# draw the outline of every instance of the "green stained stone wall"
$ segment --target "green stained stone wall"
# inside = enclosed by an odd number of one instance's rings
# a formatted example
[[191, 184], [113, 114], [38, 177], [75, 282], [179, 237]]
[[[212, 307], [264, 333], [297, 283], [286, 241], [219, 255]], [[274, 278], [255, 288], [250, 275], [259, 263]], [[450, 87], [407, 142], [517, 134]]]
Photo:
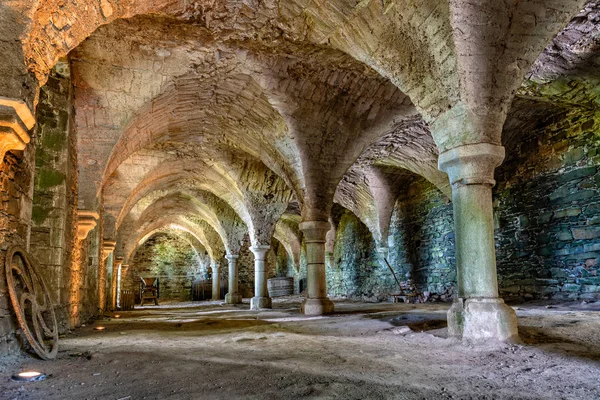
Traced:
[[497, 173], [498, 184], [495, 190], [497, 255], [501, 292], [504, 297], [531, 298], [546, 297], [579, 299], [600, 298], [600, 277], [598, 273], [598, 260], [600, 256], [600, 154], [600, 114], [591, 111], [567, 110], [549, 118], [541, 128], [534, 132], [524, 132], [528, 137], [506, 152], [509, 156]]
[[[425, 180], [419, 179], [408, 186], [406, 192], [397, 200], [391, 222], [391, 227], [388, 241], [389, 247], [388, 262], [401, 282], [411, 282], [422, 292], [429, 291], [434, 299], [445, 300], [450, 299], [456, 280], [454, 253], [454, 242], [452, 208], [447, 198]], [[383, 259], [383, 255], [376, 250], [375, 243], [368, 228], [350, 211], [344, 210], [339, 218], [333, 262], [327, 268], [328, 290], [331, 295], [371, 301], [388, 300], [390, 294], [399, 291], [393, 276]]]
[[[191, 301], [192, 281], [200, 279], [208, 279], [211, 273], [210, 260], [205, 254], [198, 254], [187, 241], [175, 235], [165, 234], [157, 234], [149, 239], [137, 249], [135, 255], [130, 263], [127, 279], [124, 279], [123, 288], [134, 290], [139, 290], [140, 277], [149, 277], [158, 276], [160, 280], [160, 301]], [[227, 273], [226, 268], [221, 267], [221, 273], [226, 280]]]
[[[600, 131], [600, 113], [578, 109], [569, 109], [557, 112], [531, 131], [524, 132], [511, 143], [505, 143], [508, 158], [496, 172], [497, 184], [493, 191], [497, 262], [501, 295], [508, 299], [558, 298], [571, 299], [600, 299]], [[411, 279], [421, 291], [430, 291], [434, 300], [450, 300], [455, 290], [456, 280], [452, 204], [440, 191], [423, 179], [415, 179], [397, 200], [390, 227], [388, 259], [400, 280]], [[326, 267], [329, 295], [366, 300], [381, 300], [397, 290], [392, 276], [376, 251], [372, 235], [364, 224], [351, 212], [336, 206], [334, 210], [338, 225], [333, 262]]]

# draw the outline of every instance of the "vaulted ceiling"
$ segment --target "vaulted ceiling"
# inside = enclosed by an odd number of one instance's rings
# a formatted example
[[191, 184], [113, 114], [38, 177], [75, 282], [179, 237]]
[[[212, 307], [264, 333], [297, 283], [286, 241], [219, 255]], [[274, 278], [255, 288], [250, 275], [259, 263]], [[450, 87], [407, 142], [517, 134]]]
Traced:
[[[598, 81], [597, 54], [600, 6], [595, 1], [569, 0], [488, 1], [404, 0], [323, 1], [313, 0], [220, 1], [158, 0], [86, 0], [78, 2], [52, 0], [41, 2], [4, 2], [1, 46], [19, 55], [0, 65], [0, 92], [36, 104], [36, 91], [59, 58], [69, 56], [74, 89], [75, 128], [78, 140], [80, 209], [105, 209], [105, 236], [118, 239], [118, 251], [129, 257], [143, 238], [167, 226], [193, 236], [213, 258], [238, 252], [245, 233], [254, 245], [269, 244], [274, 235], [296, 260], [300, 245], [298, 223], [302, 220], [327, 220], [334, 201], [353, 211], [368, 226], [378, 244], [384, 247], [394, 202], [416, 176], [422, 176], [449, 196], [448, 177], [437, 169], [438, 153], [458, 145], [481, 142], [510, 145], [552, 107], [580, 106], [597, 107]], [[5, 26], [14, 19], [21, 23], [19, 29]]]

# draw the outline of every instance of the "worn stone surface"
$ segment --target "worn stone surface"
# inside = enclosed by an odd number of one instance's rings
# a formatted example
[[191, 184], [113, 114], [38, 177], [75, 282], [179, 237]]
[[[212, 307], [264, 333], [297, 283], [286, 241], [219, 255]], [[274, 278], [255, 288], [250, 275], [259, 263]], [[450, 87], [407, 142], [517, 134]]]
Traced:
[[51, 294], [60, 321], [65, 319], [66, 312], [65, 306], [69, 281], [68, 270], [63, 266], [71, 264], [73, 250], [76, 234], [77, 188], [77, 168], [76, 135], [73, 129], [72, 100], [72, 88], [68, 60], [62, 60], [53, 70], [46, 85], [42, 89], [36, 115], [37, 125], [35, 131], [37, 145], [31, 232], [30, 241], [36, 244], [30, 248], [32, 254], [39, 263], [40, 271], [51, 290]]
[[[158, 276], [160, 281], [160, 301], [192, 301], [192, 282], [198, 280], [205, 280], [211, 278], [210, 260], [202, 248], [195, 248], [182, 237], [173, 233], [162, 232], [154, 235], [145, 242], [136, 252], [130, 263], [128, 278], [124, 286], [133, 290], [139, 290], [140, 277], [151, 277]], [[223, 279], [227, 278], [227, 273], [224, 268], [221, 272]]]
[[[31, 143], [24, 151], [7, 152], [0, 164], [0, 242], [5, 246], [19, 245], [29, 249], [29, 228], [31, 224], [31, 214], [33, 198], [33, 180], [35, 165], [35, 143]], [[5, 255], [5, 247], [0, 252], [0, 262], [2, 273], [0, 280], [0, 355], [15, 354], [21, 347], [15, 336], [15, 332], [17, 328], [17, 322], [13, 314], [12, 307], [7, 288], [4, 269]]]
[[[457, 282], [454, 247], [470, 243], [453, 234], [453, 222], [463, 225], [460, 211], [454, 220], [448, 198], [464, 199], [437, 167], [438, 159], [466, 145], [505, 145], [510, 157], [496, 175], [500, 184], [494, 192], [501, 293], [514, 297], [558, 296], [570, 298], [596, 297], [599, 283], [595, 281], [600, 231], [596, 226], [597, 170], [596, 141], [597, 77], [598, 2], [580, 0], [530, 0], [517, 2], [413, 0], [385, 1], [170, 1], [113, 0], [68, 2], [53, 0], [41, 2], [13, 1], [0, 5], [0, 48], [6, 58], [0, 67], [0, 97], [22, 100], [39, 118], [34, 138], [22, 154], [8, 152], [0, 169], [3, 211], [0, 217], [0, 239], [34, 245], [59, 306], [77, 306], [76, 320], [97, 314], [104, 278], [102, 239], [116, 240], [115, 255], [131, 265], [139, 246], [155, 235], [175, 231], [226, 272], [225, 254], [240, 254], [240, 294], [255, 296], [251, 246], [272, 246], [265, 259], [267, 275], [296, 276], [297, 290], [317, 291], [325, 298], [322, 264], [326, 266], [330, 294], [373, 300], [385, 298], [395, 285], [381, 259], [385, 253], [396, 271], [436, 299], [449, 300]], [[78, 208], [100, 214], [97, 226], [84, 241], [74, 242], [74, 211]], [[298, 224], [317, 221], [331, 224], [322, 247], [306, 240]], [[475, 294], [488, 282], [488, 292], [496, 292], [492, 273], [472, 287]], [[492, 272], [493, 248], [489, 237], [486, 264]]]
[[[569, 110], [554, 115], [535, 130], [528, 133], [526, 140], [509, 149], [507, 158], [496, 174], [497, 186], [494, 190], [498, 274], [501, 295], [509, 299], [554, 298], [589, 299], [600, 296], [596, 275], [600, 248], [597, 244], [600, 233], [596, 225], [600, 207], [596, 204], [598, 196], [597, 114], [591, 111]], [[399, 276], [406, 275], [415, 266], [411, 276], [421, 289], [450, 298], [456, 279], [454, 259], [454, 239], [451, 205], [443, 194], [429, 184], [417, 181], [411, 185], [409, 201], [398, 200], [390, 229], [389, 258]], [[328, 276], [331, 294], [369, 299], [384, 298], [383, 294], [395, 289], [391, 274], [378, 266], [377, 255], [371, 233], [353, 216], [346, 211], [341, 220], [336, 241], [336, 268], [330, 270]], [[401, 217], [403, 208], [409, 217], [407, 222]]]
[[[387, 258], [399, 280], [403, 282], [410, 280], [422, 291], [430, 291], [432, 299], [446, 301], [451, 299], [456, 279], [453, 224], [451, 204], [447, 198], [428, 182], [413, 175], [413, 178], [405, 183], [405, 192], [397, 199], [391, 219], [390, 234], [387, 240], [388, 252]], [[353, 213], [337, 208], [339, 221], [336, 236], [334, 258], [327, 275], [330, 293], [336, 296], [341, 296], [370, 301], [390, 300], [388, 295], [399, 291], [393, 276], [386, 265], [367, 227], [361, 223]]]
[[597, 112], [574, 109], [561, 112], [548, 119], [541, 128], [533, 132], [511, 152], [506, 162], [498, 171], [499, 184], [496, 190], [497, 211], [496, 215], [499, 269], [501, 289], [506, 296], [529, 298], [533, 297], [592, 298], [600, 296], [600, 288], [595, 282], [598, 254], [598, 232], [596, 228], [599, 196], [598, 185], [598, 165]]

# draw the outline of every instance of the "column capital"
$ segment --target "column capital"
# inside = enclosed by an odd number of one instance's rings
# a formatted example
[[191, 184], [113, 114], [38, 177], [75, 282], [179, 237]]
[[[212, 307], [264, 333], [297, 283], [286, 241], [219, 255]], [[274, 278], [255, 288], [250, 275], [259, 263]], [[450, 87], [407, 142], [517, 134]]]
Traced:
[[503, 162], [505, 155], [504, 147], [488, 143], [478, 143], [465, 145], [453, 148], [440, 154], [438, 160], [438, 168], [449, 175], [450, 182], [453, 187], [467, 185], [495, 185], [494, 174], [494, 170]]
[[99, 219], [99, 215], [97, 212], [82, 210], [78, 210], [77, 228], [77, 237], [80, 241], [86, 239], [90, 231], [96, 227], [97, 223], [96, 221]]
[[112, 240], [105, 240], [103, 241], [102, 250], [102, 258], [106, 258], [113, 252], [116, 247], [116, 241]]
[[254, 246], [250, 247], [250, 249], [254, 255], [256, 259], [264, 259], [266, 255], [270, 248], [270, 246], [268, 245], [256, 245], [258, 246]]
[[238, 254], [228, 254], [224, 257], [229, 261], [236, 260], [240, 257], [239, 256]]
[[0, 161], [1, 163], [6, 152], [12, 150], [24, 150], [26, 146], [30, 141], [30, 137], [28, 131], [34, 127], [35, 123], [35, 119], [32, 112], [23, 100], [3, 97], [0, 96]]
[[218, 271], [220, 267], [221, 266], [217, 263], [212, 263], [211, 262], [210, 267], [213, 271], [216, 269]]
[[326, 239], [327, 232], [331, 229], [331, 223], [328, 221], [304, 221], [299, 224], [299, 228], [303, 233], [306, 242], [314, 242], [325, 243]]

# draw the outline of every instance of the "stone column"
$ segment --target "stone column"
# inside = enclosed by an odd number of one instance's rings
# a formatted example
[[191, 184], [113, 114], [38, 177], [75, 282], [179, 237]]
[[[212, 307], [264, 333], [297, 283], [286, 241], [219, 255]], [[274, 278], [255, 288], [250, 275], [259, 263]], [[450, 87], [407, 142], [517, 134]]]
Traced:
[[123, 303], [122, 292], [127, 289], [123, 289], [124, 285], [124, 281], [126, 280], [126, 276], [129, 270], [129, 264], [121, 263], [118, 270], [117, 291], [117, 300], [118, 308], [123, 308]]
[[212, 276], [212, 300], [215, 301], [220, 299], [220, 281], [219, 264], [215, 263], [211, 264]]
[[309, 221], [300, 223], [299, 228], [303, 233], [306, 246], [307, 274], [307, 297], [301, 307], [301, 311], [307, 315], [319, 315], [332, 313], [334, 310], [334, 305], [327, 297], [325, 266], [325, 250], [326, 234], [331, 228], [330, 222], [325, 221]]
[[124, 259], [123, 257], [114, 257], [113, 264], [113, 270], [111, 282], [111, 310], [113, 311], [117, 310], [118, 283], [119, 268], [122, 263]]
[[71, 327], [76, 327], [80, 325], [80, 320], [83, 304], [81, 292], [85, 276], [85, 269], [87, 261], [84, 249], [84, 242], [88, 236], [90, 231], [94, 229], [97, 225], [96, 220], [100, 217], [96, 212], [90, 211], [79, 210], [77, 220], [77, 237], [74, 245], [71, 269], [69, 291], [69, 317]]
[[448, 312], [448, 320], [449, 334], [469, 341], [480, 341], [494, 339], [505, 341], [518, 340], [516, 313], [499, 298], [498, 291], [494, 239], [494, 231], [492, 193], [494, 170], [504, 160], [504, 147], [482, 143], [456, 147], [439, 155], [439, 169], [448, 174], [452, 188], [455, 230], [458, 297]]
[[238, 292], [238, 268], [237, 261], [240, 255], [228, 254], [226, 257], [229, 263], [228, 267], [228, 292], [225, 297], [225, 302], [229, 304], [238, 304], [242, 303], [242, 296]]
[[268, 245], [258, 245], [250, 248], [254, 255], [255, 259], [255, 296], [251, 300], [251, 309], [255, 310], [267, 308], [272, 308], [272, 303], [271, 299], [268, 295], [265, 263], [266, 255], [271, 246]]
[[101, 313], [105, 310], [107, 299], [106, 291], [107, 281], [107, 276], [109, 255], [112, 253], [116, 246], [116, 241], [104, 240], [102, 247], [102, 259], [99, 267], [98, 276], [98, 304], [99, 312]]

